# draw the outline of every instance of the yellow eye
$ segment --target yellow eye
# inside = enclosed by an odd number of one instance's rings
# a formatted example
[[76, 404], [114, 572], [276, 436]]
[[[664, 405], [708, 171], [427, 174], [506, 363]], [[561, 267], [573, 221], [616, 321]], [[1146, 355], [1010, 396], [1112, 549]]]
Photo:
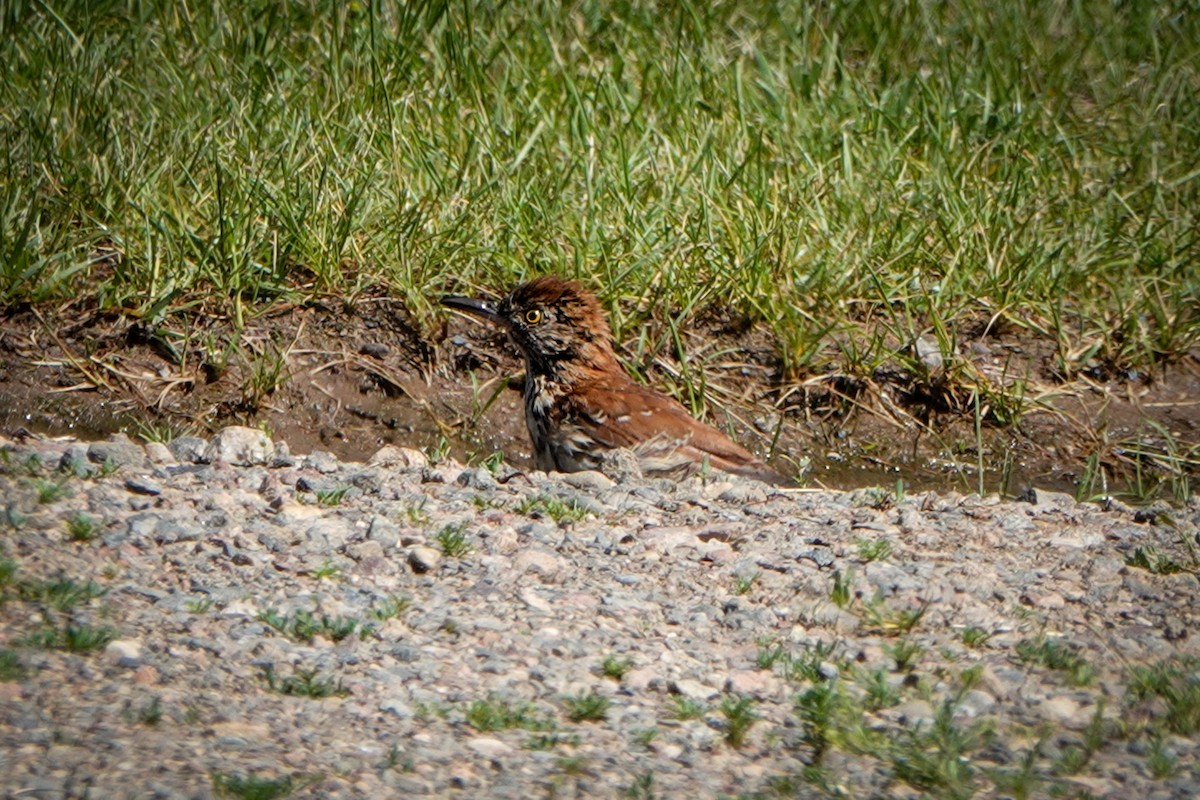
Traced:
[[542, 319], [542, 312], [538, 309], [530, 309], [525, 314], [525, 320], [531, 324], [538, 324]]

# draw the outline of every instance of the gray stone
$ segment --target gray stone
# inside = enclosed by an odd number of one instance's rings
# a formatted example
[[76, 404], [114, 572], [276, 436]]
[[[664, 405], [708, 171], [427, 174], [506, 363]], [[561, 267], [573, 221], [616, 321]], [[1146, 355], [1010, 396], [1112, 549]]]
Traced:
[[389, 446], [385, 446], [375, 453], [368, 461], [369, 466], [389, 467], [407, 469], [420, 469], [429, 466], [428, 457], [417, 449]]
[[162, 486], [158, 483], [144, 476], [133, 476], [125, 479], [124, 484], [129, 491], [139, 494], [151, 496], [157, 496], [162, 494], [163, 490]]
[[592, 470], [579, 471], [581, 472], [568, 473], [563, 476], [563, 482], [577, 489], [595, 492], [603, 491], [613, 488], [617, 484], [610, 478], [601, 472]]
[[150, 463], [143, 448], [123, 434], [115, 434], [108, 441], [92, 443], [88, 446], [87, 457], [90, 462], [105, 465], [134, 469], [145, 469], [149, 467]]
[[400, 542], [400, 527], [383, 516], [377, 515], [371, 518], [367, 533], [367, 538], [378, 542], [385, 550], [393, 548]]
[[133, 668], [139, 666], [142, 660], [141, 652], [142, 648], [141, 642], [137, 640], [125, 640], [119, 639], [109, 642], [105, 649], [105, 658], [109, 663], [126, 668]]
[[208, 442], [203, 439], [192, 436], [181, 436], [168, 443], [168, 449], [177, 461], [183, 464], [206, 464], [210, 462], [207, 460]]
[[274, 451], [274, 446], [270, 438], [262, 431], [258, 429], [239, 426], [232, 426], [223, 429], [210, 440], [204, 456], [204, 461], [208, 463], [218, 462], [238, 466], [246, 466], [267, 464]]
[[443, 555], [439, 550], [424, 546], [415, 546], [408, 551], [408, 561], [414, 572], [423, 573], [432, 571], [438, 567], [443, 559]]

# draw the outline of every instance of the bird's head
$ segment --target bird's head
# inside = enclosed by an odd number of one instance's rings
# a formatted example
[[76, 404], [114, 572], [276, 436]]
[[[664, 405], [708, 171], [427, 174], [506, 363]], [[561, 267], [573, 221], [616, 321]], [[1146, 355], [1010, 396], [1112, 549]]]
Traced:
[[551, 276], [543, 276], [520, 285], [497, 303], [459, 296], [444, 297], [441, 302], [445, 306], [487, 320], [504, 328], [525, 356], [527, 368], [536, 374], [553, 375], [574, 364], [604, 367], [614, 360], [609, 326], [598, 300], [579, 283]]

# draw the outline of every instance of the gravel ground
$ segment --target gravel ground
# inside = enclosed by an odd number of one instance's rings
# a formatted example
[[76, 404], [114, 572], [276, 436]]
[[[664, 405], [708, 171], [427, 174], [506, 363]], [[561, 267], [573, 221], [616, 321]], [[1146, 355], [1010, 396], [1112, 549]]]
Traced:
[[343, 463], [325, 452], [297, 457], [256, 430], [231, 427], [210, 441], [186, 438], [144, 447], [119, 437], [100, 443], [0, 439], [0, 793], [8, 797], [494, 797], [1190, 797], [1200, 794], [1200, 646], [1196, 560], [1200, 507], [1138, 509], [1034, 491], [1024, 503], [944, 493], [789, 491], [726, 476], [676, 483], [643, 480], [616, 461], [609, 472], [560, 475], [430, 462], [417, 451], [386, 447], [367, 463]]

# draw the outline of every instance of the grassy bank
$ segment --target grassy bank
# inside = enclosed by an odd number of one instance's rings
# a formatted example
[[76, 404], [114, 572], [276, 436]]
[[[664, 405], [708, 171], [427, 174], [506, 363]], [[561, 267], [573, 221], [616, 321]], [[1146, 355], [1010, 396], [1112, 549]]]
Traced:
[[[963, 408], [1022, 402], [1023, 381], [989, 378], [950, 354], [991, 333], [1014, 332], [1042, 344], [1049, 372], [1062, 378], [1144, 373], [1195, 348], [1200, 334], [1200, 13], [1186, 3], [958, 2], [710, 3], [103, 3], [4, 3], [0, 27], [0, 306], [112, 310], [149, 321], [163, 337], [180, 339], [195, 312], [225, 315], [239, 327], [276, 299], [359, 298], [381, 286], [404, 303], [425, 332], [440, 318], [434, 300], [446, 290], [499, 289], [540, 271], [574, 275], [600, 289], [635, 364], [683, 347], [681, 333], [713, 310], [771, 333], [785, 382], [832, 372], [868, 380], [882, 368], [904, 369], [918, 382], [963, 388]], [[936, 370], [910, 347], [922, 333], [946, 357]]]

